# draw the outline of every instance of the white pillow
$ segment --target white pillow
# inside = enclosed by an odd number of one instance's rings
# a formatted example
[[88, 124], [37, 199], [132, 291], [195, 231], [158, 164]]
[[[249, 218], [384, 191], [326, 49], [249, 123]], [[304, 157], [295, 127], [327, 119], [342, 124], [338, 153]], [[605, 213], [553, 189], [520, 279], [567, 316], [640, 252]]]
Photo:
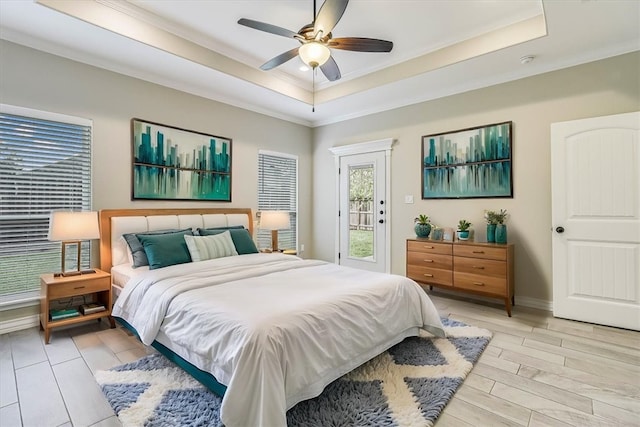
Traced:
[[185, 235], [184, 238], [188, 248], [191, 257], [193, 262], [216, 258], [238, 255], [229, 230], [219, 234], [206, 236], [195, 236]]

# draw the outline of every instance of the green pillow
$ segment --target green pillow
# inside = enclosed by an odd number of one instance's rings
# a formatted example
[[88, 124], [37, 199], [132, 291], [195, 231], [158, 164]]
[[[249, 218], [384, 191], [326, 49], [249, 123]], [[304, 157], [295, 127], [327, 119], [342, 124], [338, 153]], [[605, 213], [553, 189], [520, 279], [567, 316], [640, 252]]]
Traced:
[[156, 235], [138, 235], [138, 238], [142, 244], [149, 263], [150, 270], [178, 264], [191, 262], [191, 257], [183, 235], [192, 235], [192, 233], [179, 233]]
[[200, 236], [214, 235], [219, 234], [227, 230], [229, 231], [237, 252], [239, 255], [257, 253], [259, 252], [247, 229], [242, 228], [238, 229], [234, 228], [222, 229], [204, 229], [198, 228], [197, 231]]
[[138, 236], [143, 235], [153, 235], [177, 233], [181, 235], [188, 234], [193, 234], [191, 228], [178, 230], [178, 229], [159, 230], [141, 233], [129, 233], [122, 235], [128, 245], [132, 255], [133, 263], [132, 267], [135, 268], [149, 265], [149, 263], [146, 254]]

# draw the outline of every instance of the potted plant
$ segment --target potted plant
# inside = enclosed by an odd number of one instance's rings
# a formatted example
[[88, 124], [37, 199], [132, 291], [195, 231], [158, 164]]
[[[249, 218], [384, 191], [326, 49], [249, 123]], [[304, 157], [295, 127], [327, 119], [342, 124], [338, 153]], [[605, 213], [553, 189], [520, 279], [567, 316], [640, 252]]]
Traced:
[[507, 231], [505, 222], [508, 216], [507, 211], [503, 209], [499, 210], [501, 211], [495, 213], [496, 224], [495, 237], [495, 243], [506, 244], [507, 242]]
[[469, 236], [469, 229], [472, 224], [466, 220], [464, 219], [463, 219], [459, 221], [458, 228], [458, 232], [457, 232], [459, 241], [460, 240], [468, 240]]
[[[484, 217], [487, 223], [487, 242], [491, 243], [496, 242], [496, 231], [499, 225], [503, 225], [506, 219], [508, 215], [506, 210], [500, 208], [500, 211], [485, 211]], [[504, 226], [500, 228], [502, 234], [503, 230], [505, 234], [504, 240], [499, 243], [506, 243], [506, 229]]]
[[430, 220], [428, 216], [423, 214], [421, 214], [413, 220], [415, 224], [414, 229], [417, 237], [422, 238], [428, 238], [429, 234], [430, 234], [431, 228]]
[[487, 228], [486, 232], [487, 236], [487, 242], [491, 243], [495, 243], [495, 233], [497, 221], [496, 216], [496, 211], [489, 211], [485, 210], [484, 215], [487, 224]]

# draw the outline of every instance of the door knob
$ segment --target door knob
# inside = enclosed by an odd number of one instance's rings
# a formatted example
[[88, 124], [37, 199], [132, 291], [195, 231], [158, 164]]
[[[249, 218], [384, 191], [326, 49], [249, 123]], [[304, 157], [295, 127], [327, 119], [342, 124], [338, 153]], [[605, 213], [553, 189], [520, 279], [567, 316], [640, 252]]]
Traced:
[[564, 232], [566, 230], [561, 226], [558, 227], [554, 230], [558, 233], [560, 233], [560, 234]]

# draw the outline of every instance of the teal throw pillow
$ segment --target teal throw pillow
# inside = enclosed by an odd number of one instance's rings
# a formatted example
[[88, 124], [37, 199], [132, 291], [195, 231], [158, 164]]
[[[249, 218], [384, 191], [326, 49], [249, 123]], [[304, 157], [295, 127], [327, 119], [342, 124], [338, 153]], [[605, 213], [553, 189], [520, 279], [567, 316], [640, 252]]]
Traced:
[[149, 264], [147, 257], [142, 244], [137, 236], [144, 235], [156, 235], [177, 233], [181, 235], [187, 234], [191, 235], [193, 234], [191, 228], [190, 228], [180, 230], [176, 229], [159, 230], [140, 233], [129, 233], [122, 235], [128, 245], [132, 255], [133, 263], [132, 267], [135, 268], [143, 266], [148, 266]]
[[[234, 228], [228, 228], [229, 231], [237, 252], [239, 255], [250, 254], [259, 252], [252, 238], [247, 229], [243, 228], [238, 229]], [[198, 228], [197, 233], [202, 236], [219, 234], [225, 231], [227, 229], [204, 229]]]
[[177, 233], [157, 235], [137, 235], [142, 244], [149, 263], [150, 269], [155, 269], [173, 265], [191, 262], [191, 258], [184, 236], [193, 234], [190, 232], [186, 233]]

